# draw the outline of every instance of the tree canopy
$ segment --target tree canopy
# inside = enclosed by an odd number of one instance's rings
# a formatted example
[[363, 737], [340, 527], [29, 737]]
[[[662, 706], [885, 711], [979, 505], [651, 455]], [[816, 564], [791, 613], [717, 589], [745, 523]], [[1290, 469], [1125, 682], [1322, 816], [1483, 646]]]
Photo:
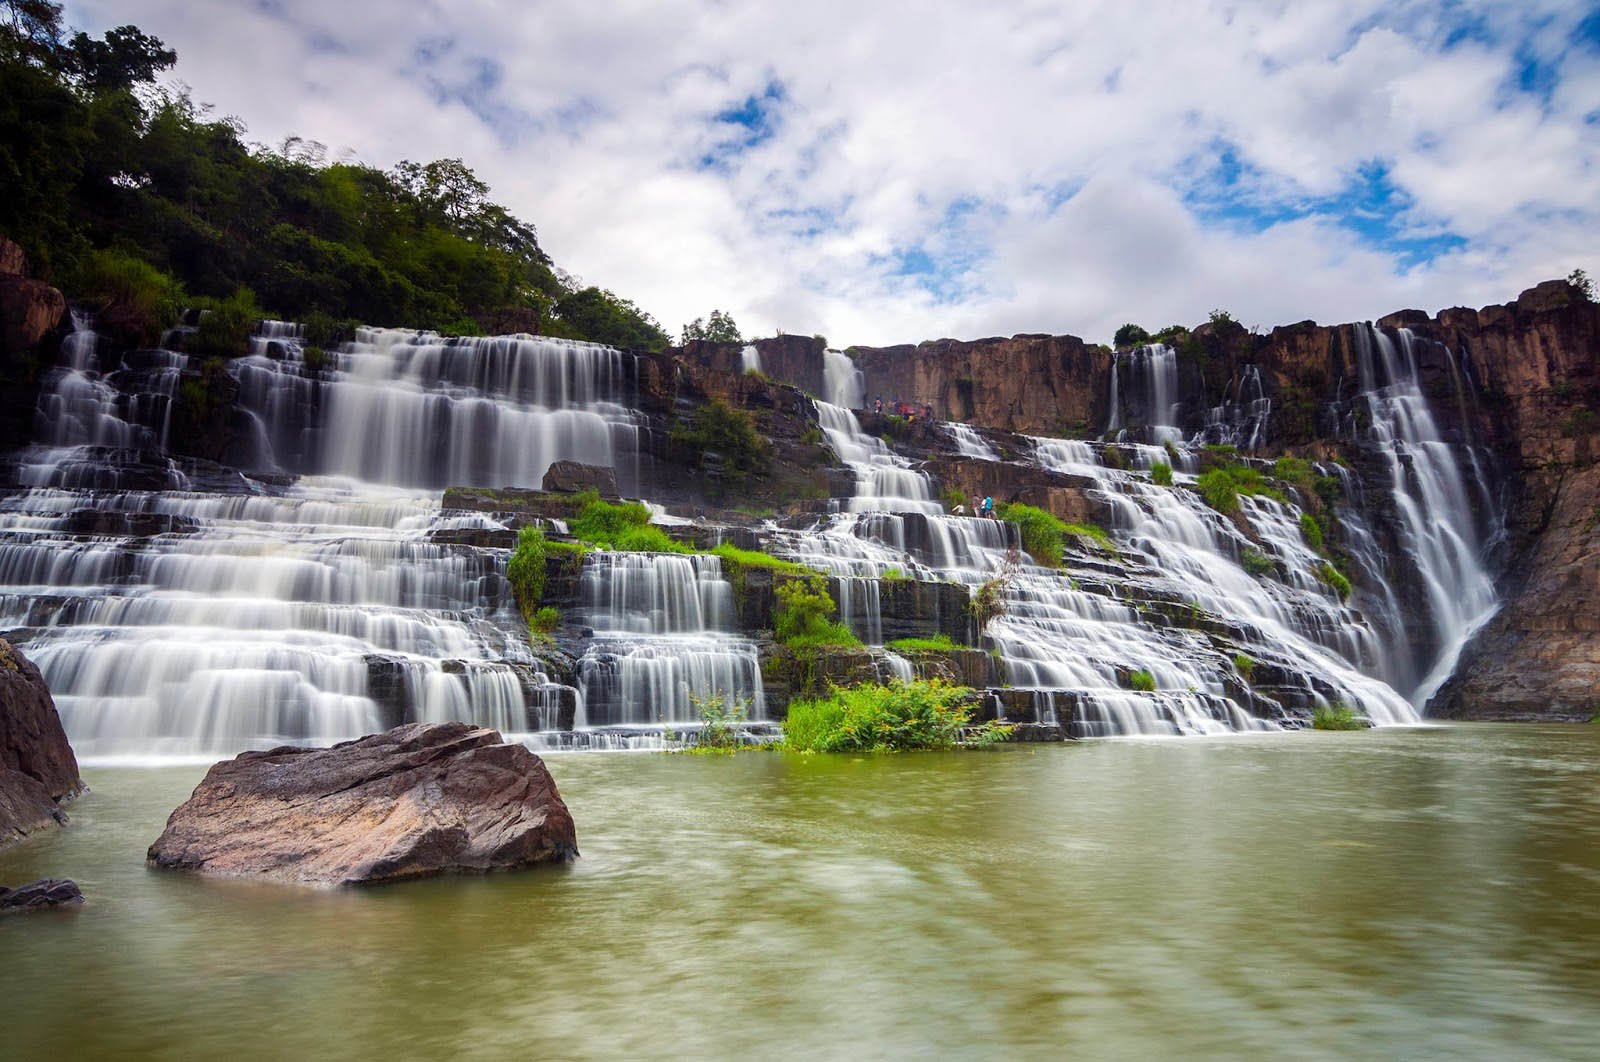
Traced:
[[99, 39], [63, 31], [60, 5], [43, 0], [0, 0], [0, 183], [0, 230], [21, 245], [40, 274], [76, 296], [107, 253], [145, 263], [178, 284], [187, 297], [228, 298], [247, 288], [268, 312], [294, 319], [314, 315], [476, 334], [500, 320], [537, 318], [541, 333], [657, 350], [669, 341], [655, 320], [624, 297], [579, 283], [556, 268], [539, 244], [536, 229], [491, 200], [489, 187], [460, 159], [400, 163], [388, 172], [358, 163], [325, 163], [322, 145], [290, 137], [277, 150], [245, 142], [242, 123], [213, 115], [182, 92], [158, 89], [151, 83], [177, 59], [172, 49], [133, 26], [118, 27]]
[[743, 341], [738, 327], [731, 316], [718, 309], [714, 309], [711, 313], [709, 319], [697, 318], [683, 327], [680, 340], [685, 344], [693, 340], [701, 340], [737, 343]]

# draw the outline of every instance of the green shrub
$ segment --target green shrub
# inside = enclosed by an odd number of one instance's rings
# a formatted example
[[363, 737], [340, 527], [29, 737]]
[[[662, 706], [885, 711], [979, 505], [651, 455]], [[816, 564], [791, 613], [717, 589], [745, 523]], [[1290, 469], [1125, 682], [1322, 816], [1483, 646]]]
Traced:
[[1247, 682], [1253, 682], [1256, 663], [1251, 657], [1243, 653], [1235, 653], [1232, 659], [1233, 665], [1242, 678]]
[[1239, 510], [1239, 495], [1266, 496], [1287, 504], [1289, 500], [1282, 491], [1270, 485], [1261, 470], [1236, 461], [1225, 461], [1201, 473], [1196, 484], [1210, 507], [1228, 515]]
[[1347, 600], [1352, 592], [1352, 587], [1347, 577], [1329, 562], [1323, 560], [1314, 570], [1317, 577], [1323, 582], [1332, 588], [1341, 600]]
[[1312, 728], [1320, 730], [1355, 730], [1366, 729], [1366, 725], [1349, 707], [1340, 704], [1329, 707], [1318, 707], [1314, 710], [1312, 718]]
[[75, 285], [75, 293], [103, 303], [106, 309], [115, 309], [115, 314], [140, 341], [147, 344], [156, 342], [165, 328], [177, 322], [187, 301], [182, 283], [140, 258], [111, 249], [92, 252], [81, 264]]
[[1327, 508], [1332, 509], [1343, 498], [1343, 487], [1339, 478], [1335, 476], [1317, 476], [1312, 484], [1314, 492]]
[[770, 449], [759, 433], [750, 414], [733, 408], [718, 397], [698, 408], [688, 420], [675, 423], [669, 439], [671, 445], [690, 463], [703, 466], [708, 455], [720, 457], [723, 480], [731, 485], [741, 483], [749, 477], [766, 475], [770, 466]]
[[1221, 513], [1230, 514], [1238, 511], [1239, 505], [1237, 488], [1232, 478], [1225, 469], [1215, 468], [1201, 473], [1197, 481], [1198, 489], [1209, 506]]
[[215, 300], [203, 312], [196, 330], [185, 342], [185, 352], [202, 357], [235, 358], [249, 353], [249, 339], [265, 315], [251, 290], [240, 286], [227, 299]]
[[543, 593], [546, 575], [546, 544], [543, 531], [534, 525], [519, 530], [517, 544], [507, 564], [506, 576], [512, 587], [516, 603], [524, 618], [532, 628]]
[[991, 622], [1006, 613], [1005, 594], [1016, 572], [1009, 568], [984, 581], [975, 590], [968, 606], [976, 622], [980, 633], [986, 630]]
[[1093, 546], [1106, 552], [1114, 552], [1116, 548], [1115, 542], [1107, 531], [1097, 525], [1091, 524], [1074, 523], [1062, 525], [1062, 529], [1065, 533], [1087, 541]]
[[862, 644], [847, 625], [830, 619], [838, 607], [827, 591], [827, 584], [822, 576], [813, 574], [806, 577], [789, 579], [776, 587], [777, 606], [774, 624], [776, 638], [791, 648], [812, 648], [826, 646], [842, 646], [857, 647]]
[[952, 487], [944, 487], [940, 493], [940, 499], [947, 511], [952, 511], [959, 506], [965, 506], [968, 500], [962, 492]]
[[568, 522], [569, 531], [576, 537], [600, 548], [628, 552], [693, 553], [693, 548], [673, 539], [661, 528], [649, 523], [650, 515], [648, 508], [641, 502], [610, 503], [602, 499], [592, 490], [580, 496], [582, 503], [578, 515]]
[[1171, 486], [1173, 481], [1172, 466], [1166, 462], [1153, 462], [1151, 469], [1152, 480], [1156, 485], [1165, 486]]
[[1128, 323], [1120, 327], [1114, 335], [1113, 346], [1117, 348], [1121, 348], [1148, 343], [1150, 339], [1149, 333], [1142, 327], [1136, 324]]
[[897, 652], [911, 653], [922, 652], [944, 652], [966, 647], [955, 644], [944, 632], [931, 637], [895, 639], [887, 643], [887, 647]]
[[1274, 478], [1293, 484], [1303, 490], [1308, 491], [1312, 489], [1314, 474], [1311, 464], [1304, 459], [1291, 456], [1283, 456], [1276, 460], [1273, 467]]
[[1254, 547], [1245, 547], [1241, 554], [1241, 565], [1247, 573], [1258, 577], [1273, 573], [1276, 569], [1276, 563], [1270, 556], [1261, 550]]
[[1131, 672], [1128, 677], [1129, 686], [1132, 690], [1140, 692], [1154, 692], [1156, 688], [1155, 678], [1152, 672], [1142, 669]]
[[696, 710], [701, 722], [701, 727], [696, 743], [697, 748], [709, 750], [733, 751], [745, 743], [741, 725], [748, 719], [749, 703], [742, 699], [720, 696], [701, 697], [691, 696], [691, 703]]
[[[923, 749], [946, 749], [954, 747], [970, 721], [973, 690], [935, 680], [906, 682], [895, 680], [887, 684], [869, 683], [835, 691], [828, 697], [791, 701], [783, 727], [786, 746], [797, 751], [824, 752]], [[1002, 735], [1010, 729], [990, 724], [980, 729], [978, 739]]]
[[1019, 525], [1023, 548], [1041, 565], [1048, 567], [1058, 567], [1062, 564], [1063, 544], [1063, 534], [1068, 531], [1068, 525], [1052, 514], [1036, 507], [1020, 503], [1006, 503], [996, 507], [1000, 519]]
[[542, 634], [548, 634], [554, 631], [560, 622], [560, 611], [553, 606], [542, 606], [536, 610], [530, 621], [530, 628]]
[[883, 581], [895, 582], [902, 581], [909, 581], [909, 577], [898, 567], [891, 566], [883, 570], [879, 577]]
[[1303, 537], [1312, 548], [1320, 551], [1324, 544], [1324, 534], [1320, 523], [1312, 513], [1304, 512], [1300, 515], [1299, 524]]
[[301, 361], [305, 370], [312, 372], [318, 372], [329, 366], [332, 360], [323, 348], [316, 346], [307, 346], [301, 350]]

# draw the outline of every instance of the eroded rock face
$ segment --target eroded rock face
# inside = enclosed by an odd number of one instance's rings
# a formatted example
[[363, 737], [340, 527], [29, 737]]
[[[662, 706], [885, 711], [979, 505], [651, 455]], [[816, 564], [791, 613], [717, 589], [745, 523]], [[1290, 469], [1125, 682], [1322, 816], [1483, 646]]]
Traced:
[[584, 464], [568, 460], [553, 462], [543, 477], [542, 486], [544, 491], [565, 494], [578, 493], [593, 489], [602, 499], [615, 500], [619, 498], [615, 473], [612, 468]]
[[59, 807], [82, 790], [76, 759], [61, 724], [51, 695], [36, 667], [7, 641], [0, 640], [0, 847], [43, 828], [63, 824], [68, 820]]
[[154, 866], [227, 876], [249, 876], [313, 885], [374, 884], [449, 873], [481, 873], [570, 860], [578, 855], [573, 821], [541, 759], [521, 745], [504, 743], [499, 733], [462, 722], [412, 724], [326, 749], [281, 748], [245, 754], [214, 765], [188, 801], [175, 811], [147, 856]]

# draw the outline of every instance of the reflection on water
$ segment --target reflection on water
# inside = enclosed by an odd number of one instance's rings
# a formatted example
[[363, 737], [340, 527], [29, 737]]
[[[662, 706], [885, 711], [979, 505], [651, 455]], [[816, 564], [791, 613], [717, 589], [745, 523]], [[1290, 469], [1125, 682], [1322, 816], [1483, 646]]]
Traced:
[[584, 858], [571, 868], [356, 892], [317, 892], [153, 874], [142, 867], [143, 850], [201, 774], [199, 768], [94, 771], [71, 830], [0, 854], [0, 882], [52, 875], [76, 877], [92, 904], [74, 914], [7, 917], [0, 929], [8, 985], [0, 997], [6, 1052], [15, 1057], [82, 1057], [106, 1054], [397, 1057], [469, 1052], [482, 1056], [903, 1056], [1437, 1055], [1494, 1057], [1586, 1054], [1600, 1038], [1600, 773], [1600, 728], [1477, 727], [1009, 749], [989, 753], [832, 758], [753, 754], [729, 758], [594, 754], [552, 757], [552, 769], [576, 816]]

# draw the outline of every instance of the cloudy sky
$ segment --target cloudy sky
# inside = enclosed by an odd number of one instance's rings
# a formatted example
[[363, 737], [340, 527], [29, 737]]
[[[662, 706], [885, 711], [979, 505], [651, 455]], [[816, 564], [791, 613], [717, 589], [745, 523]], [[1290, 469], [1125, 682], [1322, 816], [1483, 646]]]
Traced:
[[1037, 2], [632, 0], [427, 0], [390, 4], [296, 0], [83, 0], [66, 4], [69, 23], [96, 32], [131, 21], [180, 52], [173, 76], [267, 144], [296, 134], [373, 165], [460, 156], [490, 183], [497, 199], [537, 226], [544, 248], [571, 273], [634, 299], [675, 334], [683, 322], [721, 306], [750, 334], [824, 333], [837, 345], [1043, 331], [1106, 340], [1120, 322], [1195, 324], [1222, 307], [1247, 324], [1367, 319], [1392, 310], [1505, 301], [1530, 284], [1581, 267], [1600, 275], [1600, 4], [1379, 0]]

